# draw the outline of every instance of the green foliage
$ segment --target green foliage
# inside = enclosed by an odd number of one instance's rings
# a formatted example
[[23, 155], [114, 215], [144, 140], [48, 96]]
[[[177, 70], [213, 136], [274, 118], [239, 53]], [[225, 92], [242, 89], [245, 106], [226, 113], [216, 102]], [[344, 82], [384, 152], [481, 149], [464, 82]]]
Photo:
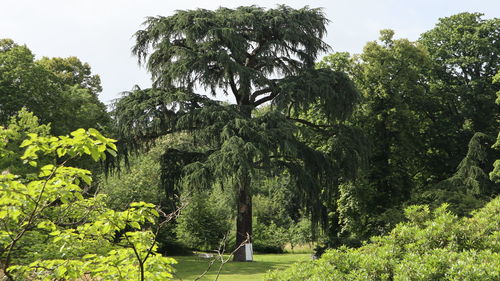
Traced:
[[254, 209], [254, 215], [258, 221], [266, 225], [270, 224], [273, 222], [279, 226], [284, 228], [288, 228], [293, 220], [297, 219], [299, 210], [298, 211], [299, 206], [294, 195], [289, 186], [291, 182], [289, 175], [286, 172], [280, 175], [272, 177], [265, 174], [255, 175], [255, 176], [252, 188], [254, 191], [253, 205]]
[[337, 52], [328, 55], [322, 58], [323, 59], [316, 64], [316, 68], [329, 68], [333, 70], [349, 74], [353, 73], [353, 68], [354, 64], [353, 59], [348, 52]]
[[411, 177], [418, 172], [418, 152], [422, 145], [420, 135], [421, 127], [425, 127], [429, 121], [419, 109], [425, 107], [425, 88], [423, 71], [429, 63], [428, 53], [422, 46], [404, 39], [393, 40], [392, 36], [393, 32], [381, 31], [381, 44], [376, 42], [369, 42], [360, 56], [361, 60], [359, 79], [363, 83], [358, 83], [364, 95], [363, 108], [359, 111], [358, 120], [362, 130], [371, 141], [370, 167], [367, 176], [367, 181], [377, 189], [375, 194], [381, 196], [375, 200], [383, 208], [396, 206], [403, 200], [407, 199], [414, 185]]
[[312, 228], [311, 221], [302, 213], [302, 209], [298, 203], [296, 197], [290, 189], [290, 177], [285, 173], [279, 176], [271, 177], [262, 176], [261, 178], [256, 176], [254, 182], [253, 213], [254, 218], [253, 222], [254, 226], [253, 233], [253, 247], [255, 251], [263, 253], [282, 253], [286, 244], [291, 244], [292, 250], [296, 246], [312, 242]]
[[[435, 28], [422, 34], [420, 41], [428, 50], [432, 63], [429, 74], [429, 91], [433, 98], [435, 106], [432, 114], [434, 120], [430, 127], [430, 134], [426, 139], [427, 147], [440, 154], [441, 161], [436, 158], [431, 162], [426, 162], [425, 166], [430, 167], [437, 172], [440, 168], [437, 163], [442, 162], [441, 167], [450, 167], [438, 183], [434, 186], [425, 188], [421, 194], [416, 194], [417, 202], [450, 202], [454, 211], [463, 214], [480, 205], [498, 193], [498, 185], [488, 177], [495, 157], [495, 152], [489, 148], [498, 132], [499, 120], [499, 108], [495, 101], [498, 84], [494, 84], [494, 76], [498, 71], [498, 55], [499, 47], [496, 39], [500, 31], [500, 19], [483, 19], [480, 13], [461, 13], [440, 19]], [[428, 200], [419, 200], [426, 196]]]
[[22, 154], [23, 148], [20, 148], [21, 142], [28, 137], [28, 134], [36, 134], [41, 136], [45, 136], [49, 135], [50, 129], [50, 125], [40, 125], [37, 117], [24, 108], [19, 111], [17, 115], [11, 117], [7, 128], [4, 129], [9, 141], [5, 145], [3, 154], [1, 155], [0, 164], [0, 171], [9, 171], [14, 174], [27, 174], [34, 169], [23, 164], [23, 160], [18, 156]]
[[81, 62], [78, 58], [74, 57], [62, 58], [52, 58], [44, 57], [36, 62], [44, 67], [54, 73], [57, 77], [57, 81], [62, 85], [68, 85], [72, 86], [77, 85], [81, 88], [90, 90], [91, 93], [95, 95], [102, 91], [101, 82], [99, 75], [92, 75], [90, 64]]
[[131, 156], [129, 159], [128, 167], [122, 171], [107, 175], [101, 175], [99, 186], [99, 192], [107, 195], [107, 206], [115, 210], [125, 210], [131, 202], [138, 201], [142, 201], [154, 204], [160, 206], [167, 207], [165, 202], [166, 196], [165, 192], [161, 187], [159, 156], [162, 150], [162, 145], [157, 145], [149, 151]]
[[500, 276], [500, 250], [498, 246], [500, 221], [500, 196], [481, 209], [473, 213], [471, 218], [459, 218], [448, 211], [446, 205], [432, 211], [426, 206], [413, 206], [406, 209], [408, 221], [397, 225], [388, 236], [373, 237], [370, 242], [357, 249], [352, 249], [345, 247], [329, 251], [325, 254], [319, 260], [299, 263], [284, 271], [276, 271], [269, 274], [266, 280], [424, 280], [497, 280]]
[[479, 194], [491, 194], [491, 189], [495, 189], [491, 185], [487, 174], [483, 169], [484, 164], [488, 162], [488, 153], [487, 148], [491, 145], [486, 145], [492, 140], [489, 136], [482, 133], [475, 133], [469, 142], [467, 154], [458, 166], [457, 171], [448, 181], [458, 187], [464, 187], [466, 192], [478, 195]]
[[177, 220], [177, 225], [175, 231], [180, 242], [189, 247], [200, 250], [215, 250], [219, 248], [220, 244], [229, 233], [230, 229], [229, 221], [232, 214], [227, 210], [226, 206], [217, 205], [217, 201], [222, 199], [212, 196], [207, 192], [202, 193], [195, 193], [185, 199], [188, 205], [182, 210], [180, 215]]
[[[500, 22], [498, 18], [484, 19], [482, 14], [476, 13], [461, 13], [445, 18], [441, 18], [433, 29], [421, 35], [420, 42], [427, 48], [433, 63], [429, 75], [430, 90], [436, 105], [431, 115], [435, 120], [432, 133], [428, 138], [430, 147], [441, 154], [441, 166], [454, 169], [463, 160], [472, 159], [465, 154], [471, 152], [471, 147], [467, 145], [466, 141], [474, 142], [474, 134], [480, 133], [492, 138], [497, 135], [499, 124], [499, 106], [495, 105], [496, 93], [499, 89], [498, 84], [492, 83], [495, 75], [498, 71], [499, 60], [497, 54], [500, 48], [497, 41], [500, 30]], [[490, 167], [488, 164], [480, 168], [487, 174]], [[443, 178], [450, 177], [449, 171]], [[474, 168], [469, 165], [468, 171]], [[480, 149], [476, 145], [475, 152]], [[477, 170], [475, 174], [482, 173]], [[475, 187], [476, 193], [479, 187]], [[483, 187], [479, 189], [489, 189]]]
[[[342, 181], [336, 198], [326, 203], [330, 217], [330, 239], [334, 241], [339, 238], [350, 237], [365, 239], [374, 234], [388, 233], [402, 217], [401, 209], [409, 204], [431, 204], [434, 208], [445, 202], [451, 203], [450, 209], [461, 215], [465, 215], [473, 209], [480, 207], [498, 193], [498, 184], [493, 181], [495, 173], [490, 169], [496, 157], [494, 151], [490, 149], [491, 141], [498, 133], [499, 107], [494, 104], [499, 85], [491, 82], [498, 71], [498, 35], [500, 31], [498, 19], [483, 19], [481, 14], [463, 13], [440, 19], [435, 28], [423, 34], [417, 43], [403, 39], [394, 39], [394, 30], [382, 30], [378, 41], [367, 43], [362, 54], [335, 53], [325, 57], [318, 67], [328, 67], [335, 71], [344, 71], [352, 78], [363, 97], [346, 125], [362, 132], [368, 140], [364, 151], [349, 149], [346, 155], [355, 156], [358, 151], [367, 158], [367, 166], [356, 165], [354, 181]], [[330, 149], [326, 138], [313, 135], [304, 135], [305, 140], [316, 147]], [[323, 126], [328, 125], [327, 119], [315, 111], [304, 119], [315, 121]], [[340, 167], [346, 167], [356, 161], [345, 161]]]
[[[320, 39], [325, 35], [327, 21], [320, 9], [311, 9], [307, 7], [296, 10], [280, 4], [276, 9], [266, 10], [256, 6], [241, 7], [234, 9], [222, 8], [212, 11], [202, 9], [187, 11], [178, 11], [175, 15], [167, 17], [149, 17], [144, 24], [147, 28], [136, 33], [137, 43], [132, 50], [142, 61], [148, 59], [147, 65], [157, 85], [168, 86], [174, 81], [190, 86], [193, 77], [208, 89], [214, 89], [218, 86], [227, 86], [238, 81], [233, 79], [240, 78], [239, 85], [251, 83], [260, 87], [270, 85], [269, 74], [276, 72], [287, 76], [296, 73], [304, 66], [312, 66], [317, 54], [328, 49], [328, 45]], [[241, 92], [236, 99], [248, 99], [248, 93]], [[248, 23], [252, 23], [252, 28], [248, 28]], [[251, 89], [240, 89], [247, 92]]]
[[[500, 159], [496, 159], [494, 163], [494, 167], [493, 171], [490, 172], [489, 176], [491, 180], [498, 184], [500, 181]], [[499, 150], [500, 148], [500, 133], [499, 131], [496, 142], [493, 146], [494, 149]]]
[[[55, 137], [46, 134], [46, 129], [38, 125], [33, 115], [21, 111], [19, 120], [13, 119], [13, 123], [6, 129], [0, 126], [0, 156], [18, 154], [25, 164], [37, 169], [28, 174], [14, 174], [5, 170], [0, 177], [0, 263], [4, 272], [9, 280], [65, 280], [81, 278], [88, 276], [102, 280], [164, 280], [171, 277], [173, 259], [166, 258], [156, 253], [156, 235], [146, 226], [155, 223], [159, 216], [153, 204], [141, 202], [131, 204], [125, 211], [119, 212], [108, 209], [104, 203], [105, 199], [102, 195], [86, 198], [82, 184], [91, 185], [91, 173], [87, 170], [65, 166], [67, 160], [89, 154], [96, 162], [116, 153], [115, 141], [104, 137], [95, 129], [79, 129], [66, 136]], [[11, 151], [10, 147], [11, 138], [15, 144], [19, 142], [20, 128], [29, 132], [19, 146], [25, 150], [20, 156], [18, 150]], [[53, 158], [53, 164], [44, 164], [39, 160]], [[37, 130], [45, 134], [39, 136]]]
[[253, 247], [256, 252], [265, 253], [283, 253], [284, 246], [288, 241], [288, 234], [286, 229], [277, 225], [273, 222], [267, 225], [260, 222], [256, 219], [253, 224]]
[[[430, 122], [425, 111], [429, 99], [426, 89], [425, 72], [430, 63], [429, 56], [426, 50], [422, 45], [403, 39], [393, 39], [394, 32], [390, 30], [382, 30], [379, 42], [375, 41], [367, 43], [361, 55], [351, 56], [347, 53], [335, 53], [326, 57], [318, 65], [322, 67], [328, 67], [335, 71], [344, 71], [352, 79], [363, 96], [352, 117], [343, 124], [334, 126], [326, 136], [303, 135], [312, 144], [330, 152], [331, 158], [339, 159], [336, 169], [342, 175], [338, 192], [326, 202], [329, 215], [329, 245], [333, 246], [351, 239], [365, 239], [376, 233], [382, 233], [391, 229], [399, 220], [401, 203], [409, 199], [412, 191], [420, 179], [429, 175], [422, 166], [424, 160], [420, 151], [425, 148], [421, 135]], [[321, 116], [314, 111], [306, 119], [313, 120]], [[331, 124], [324, 116], [322, 124], [326, 125]]]
[[351, 183], [346, 183], [339, 186], [339, 197], [336, 206], [337, 206], [336, 211], [338, 214], [338, 219], [341, 226], [339, 233], [334, 233], [339, 237], [348, 237], [355, 238], [359, 240], [363, 240], [370, 236], [372, 229], [370, 229], [375, 216], [370, 213], [372, 206], [369, 204], [375, 193], [373, 186], [363, 182], [358, 181]]
[[[154, 223], [158, 216], [153, 204], [142, 203], [132, 203], [129, 209], [123, 212], [116, 212], [105, 208], [94, 214], [87, 209], [82, 211], [89, 215], [88, 222], [82, 224], [75, 228], [59, 229], [51, 222], [41, 222], [38, 227], [50, 231], [48, 240], [51, 244], [61, 248], [53, 248], [52, 256], [48, 258], [42, 254], [38, 254], [38, 258], [27, 265], [14, 266], [9, 270], [24, 272], [25, 276], [39, 280], [53, 280], [53, 278], [78, 278], [87, 275], [104, 280], [164, 280], [171, 277], [173, 259], [166, 258], [156, 253], [155, 235], [149, 230], [141, 228], [146, 222]], [[120, 242], [114, 246], [110, 241], [116, 238], [116, 232], [122, 232]], [[144, 279], [140, 279], [140, 265], [144, 271]], [[97, 202], [91, 202], [87, 207], [93, 206]], [[67, 205], [60, 206], [67, 209]]]
[[432, 59], [435, 63], [432, 69], [434, 90], [442, 94], [446, 102], [453, 106], [459, 122], [469, 122], [473, 131], [489, 134], [496, 133], [499, 121], [494, 119], [498, 114], [498, 108], [494, 103], [498, 87], [492, 84], [492, 78], [498, 71], [499, 60], [498, 55], [500, 48], [497, 38], [500, 34], [500, 19], [496, 18], [490, 19], [483, 19], [481, 13], [461, 13], [445, 18], [441, 18], [433, 29], [423, 34], [420, 40], [428, 49]]
[[98, 100], [97, 93], [102, 90], [99, 77], [91, 74], [90, 66], [74, 57], [64, 58], [43, 58], [39, 60], [34, 60], [34, 54], [25, 46], [18, 45], [9, 39], [0, 39], [0, 103], [2, 107], [0, 111], [0, 124], [5, 126], [9, 119], [24, 107], [39, 117], [42, 123], [51, 123], [52, 133], [57, 134], [66, 134], [81, 127], [86, 128], [97, 127], [101, 130], [108, 127], [110, 120], [105, 105]]
[[[496, 183], [500, 183], [500, 159], [496, 159], [494, 163], [494, 167], [493, 171], [491, 171], [489, 175], [490, 179]], [[500, 132], [499, 130], [496, 141], [492, 148], [496, 150], [500, 150]], [[493, 80], [493, 83], [500, 84], [500, 70], [495, 76]], [[500, 106], [500, 90], [496, 93], [497, 95], [496, 104]]]
[[293, 251], [295, 246], [300, 245], [304, 245], [312, 243], [314, 241], [312, 233], [313, 233], [312, 222], [306, 217], [302, 217], [299, 221], [292, 225], [290, 229], [288, 229], [288, 233], [289, 241], [292, 251]]
[[[5, 125], [9, 118], [24, 106], [38, 114], [41, 106], [46, 110], [53, 109], [56, 103], [56, 99], [50, 94], [56, 91], [56, 87], [51, 82], [51, 72], [34, 62], [34, 56], [26, 46], [19, 46], [9, 39], [0, 39], [0, 104], [2, 104], [2, 109], [0, 113], [0, 124]], [[37, 97], [37, 100], [31, 99], [30, 96]]]

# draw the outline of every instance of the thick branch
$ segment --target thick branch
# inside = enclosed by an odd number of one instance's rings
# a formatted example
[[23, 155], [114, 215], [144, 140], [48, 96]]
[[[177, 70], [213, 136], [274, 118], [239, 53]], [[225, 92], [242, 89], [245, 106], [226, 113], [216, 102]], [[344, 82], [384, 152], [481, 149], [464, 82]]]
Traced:
[[240, 98], [238, 89], [236, 84], [234, 80], [234, 75], [230, 70], [229, 75], [229, 80], [230, 86], [234, 96], [235, 96], [236, 101], [239, 102]]
[[261, 52], [268, 41], [265, 37], [263, 40], [259, 41], [257, 46], [254, 48], [250, 54], [247, 53], [246, 55], [247, 57], [244, 65], [247, 67], [253, 68], [255, 65], [255, 61], [256, 63], [255, 57]]
[[273, 92], [268, 96], [264, 97], [258, 100], [253, 103], [254, 106], [258, 106], [266, 102], [271, 101], [276, 97], [278, 93], [277, 92]]
[[273, 88], [269, 87], [267, 88], [263, 88], [265, 89], [258, 90], [251, 94], [251, 95], [250, 101], [255, 101], [255, 99], [259, 96], [267, 93], [271, 93], [273, 90]]
[[325, 131], [326, 129], [330, 129], [334, 127], [330, 125], [328, 125], [316, 124], [309, 121], [297, 118], [289, 117], [287, 117], [287, 119], [300, 123], [318, 130]]

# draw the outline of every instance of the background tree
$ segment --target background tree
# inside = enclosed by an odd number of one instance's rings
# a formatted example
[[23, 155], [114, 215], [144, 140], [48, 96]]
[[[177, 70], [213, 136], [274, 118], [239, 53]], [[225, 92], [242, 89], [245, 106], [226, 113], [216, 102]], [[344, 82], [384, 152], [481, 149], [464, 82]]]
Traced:
[[[409, 199], [420, 178], [427, 176], [421, 172], [421, 156], [425, 151], [424, 145], [421, 134], [431, 121], [425, 113], [432, 108], [428, 103], [429, 99], [425, 82], [424, 70], [429, 64], [429, 58], [425, 49], [421, 46], [405, 39], [394, 40], [392, 30], [383, 30], [380, 34], [380, 42], [369, 42], [360, 56], [358, 84], [363, 93], [363, 108], [357, 112], [358, 124], [371, 141], [372, 150], [369, 159], [369, 166], [364, 183], [371, 186], [373, 196], [370, 203], [372, 214], [380, 214], [384, 217], [383, 212], [390, 212], [391, 208], [401, 209], [401, 203]], [[373, 224], [381, 228], [395, 226], [389, 221], [385, 220], [378, 222], [374, 220]]]
[[[316, 222], [324, 210], [320, 198], [331, 196], [338, 179], [333, 171], [332, 160], [327, 155], [308, 146], [298, 138], [299, 124], [315, 125], [299, 118], [300, 112], [307, 110], [313, 105], [330, 120], [341, 120], [349, 116], [358, 94], [346, 75], [326, 69], [314, 69], [314, 62], [319, 53], [328, 50], [328, 45], [322, 41], [327, 21], [320, 9], [303, 8], [296, 10], [283, 5], [269, 10], [254, 6], [231, 9], [179, 11], [170, 17], [152, 17], [145, 20], [146, 29], [136, 32], [136, 44], [133, 49], [140, 62], [145, 62], [154, 82], [154, 88], [143, 90], [137, 89], [127, 94], [115, 104], [115, 117], [119, 127], [120, 137], [129, 147], [141, 146], [161, 135], [176, 132], [187, 132], [193, 136], [194, 145], [189, 149], [172, 149], [165, 151], [162, 164], [168, 176], [166, 183], [171, 193], [180, 188], [209, 188], [216, 182], [237, 192], [237, 222], [236, 245], [241, 244], [252, 231], [252, 176], [258, 170], [273, 172], [288, 170], [294, 185]], [[215, 95], [219, 94], [232, 95], [237, 104], [225, 104], [193, 92], [197, 85]], [[257, 115], [255, 108], [271, 102], [270, 111]], [[242, 249], [235, 254], [235, 260], [246, 260]]]
[[488, 178], [496, 152], [490, 149], [498, 132], [500, 112], [495, 102], [498, 85], [493, 83], [493, 77], [498, 71], [500, 62], [498, 56], [500, 45], [497, 39], [500, 33], [500, 22], [499, 18], [485, 19], [478, 13], [461, 13], [445, 18], [441, 18], [434, 28], [422, 34], [419, 40], [428, 50], [432, 63], [428, 76], [429, 91], [433, 99], [434, 108], [429, 114], [434, 120], [426, 134], [426, 146], [432, 148], [434, 154], [428, 153], [423, 167], [436, 177], [421, 194], [419, 201], [431, 204], [435, 202], [450, 202], [453, 210], [462, 215], [486, 202], [498, 192], [498, 185]]
[[498, 54], [500, 50], [500, 43], [497, 39], [500, 35], [500, 19], [496, 18], [486, 20], [482, 18], [483, 14], [477, 13], [461, 13], [445, 18], [441, 18], [433, 29], [422, 34], [419, 41], [427, 48], [433, 62], [431, 81], [432, 88], [442, 100], [442, 104], [450, 108], [446, 111], [439, 111], [435, 114], [447, 113], [456, 123], [455, 127], [462, 127], [472, 132], [482, 132], [488, 134], [498, 128], [498, 119], [499, 109], [494, 103], [498, 86], [492, 83], [492, 79], [497, 72], [500, 64]]
[[100, 76], [96, 74], [92, 74], [90, 64], [81, 62], [77, 57], [71, 57], [63, 58], [57, 57], [53, 58], [43, 57], [37, 62], [56, 75], [58, 80], [61, 85], [77, 85], [83, 89], [88, 89], [95, 96], [102, 91]]
[[368, 169], [361, 171], [362, 176], [354, 184], [344, 185], [340, 188], [340, 199], [337, 207], [332, 207], [340, 217], [340, 230], [354, 231], [357, 236], [366, 238], [373, 234], [389, 230], [396, 223], [402, 219], [402, 206], [412, 203], [425, 203], [437, 207], [444, 202], [450, 203], [450, 209], [460, 215], [467, 215], [470, 211], [479, 207], [498, 193], [498, 185], [488, 178], [496, 153], [490, 147], [498, 131], [499, 109], [494, 103], [498, 86], [492, 83], [493, 76], [498, 70], [498, 19], [484, 20], [481, 14], [463, 13], [441, 19], [435, 28], [423, 34], [418, 42], [392, 38], [394, 34], [391, 30], [381, 31], [380, 42], [369, 42], [365, 47], [362, 54], [352, 56], [347, 53], [336, 53], [325, 57], [319, 66], [347, 72], [363, 95], [350, 123], [367, 135], [370, 147]]
[[52, 115], [58, 100], [54, 93], [57, 93], [57, 87], [51, 82], [53, 77], [49, 70], [35, 63], [33, 53], [25, 46], [19, 46], [9, 39], [1, 39], [0, 45], [0, 124], [6, 125], [10, 117], [17, 113], [22, 107], [26, 107], [37, 115], [46, 111], [41, 122], [46, 123], [53, 120]]
[[43, 58], [39, 60], [35, 60], [34, 54], [25, 46], [18, 45], [9, 39], [1, 39], [0, 44], [0, 124], [6, 125], [9, 118], [17, 113], [20, 109], [24, 107], [33, 112], [44, 124], [51, 123], [51, 129], [53, 134], [66, 134], [78, 128], [88, 128], [95, 127], [101, 129], [107, 129], [110, 121], [105, 105], [98, 99], [98, 94], [102, 89], [99, 76], [91, 74], [91, 67], [86, 63], [82, 63], [77, 57], [61, 58]]
[[[395, 214], [395, 210], [400, 210], [402, 203], [408, 200], [418, 181], [425, 176], [421, 174], [422, 155], [425, 150], [422, 133], [431, 121], [426, 115], [429, 101], [424, 71], [430, 63], [428, 54], [423, 46], [405, 39], [395, 39], [393, 30], [383, 30], [380, 34], [380, 40], [367, 43], [361, 55], [351, 57], [348, 53], [336, 53], [324, 58], [318, 66], [325, 66], [337, 71], [345, 71], [355, 82], [362, 95], [360, 103], [350, 121], [352, 127], [362, 132], [366, 138], [366, 149], [360, 153], [367, 159], [367, 164], [356, 182], [345, 183], [340, 190], [339, 200], [332, 203], [333, 221], [337, 228], [330, 231], [336, 236], [341, 233], [364, 239], [379, 231], [384, 231], [393, 227], [402, 216]], [[332, 148], [347, 146], [335, 144]], [[343, 169], [349, 167], [343, 162]]]

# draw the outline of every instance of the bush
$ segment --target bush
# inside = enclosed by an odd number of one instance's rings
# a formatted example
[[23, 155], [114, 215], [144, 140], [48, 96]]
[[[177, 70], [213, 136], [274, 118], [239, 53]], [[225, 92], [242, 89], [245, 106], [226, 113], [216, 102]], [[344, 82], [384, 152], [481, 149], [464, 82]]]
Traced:
[[226, 209], [219, 206], [210, 198], [209, 194], [205, 192], [203, 193], [196, 193], [187, 199], [188, 205], [181, 211], [181, 215], [178, 217], [176, 231], [178, 240], [190, 248], [201, 250], [213, 250], [218, 248], [225, 235], [227, 235], [230, 229], [229, 218], [230, 214]]
[[129, 166], [122, 171], [115, 174], [106, 176], [102, 175], [100, 179], [100, 184], [99, 186], [100, 192], [108, 195], [107, 205], [114, 210], [121, 210], [126, 209], [130, 202], [137, 201], [143, 201], [157, 205], [165, 205], [166, 194], [160, 186], [160, 165], [158, 161], [161, 145], [153, 147], [150, 151], [131, 156], [129, 160]]
[[268, 225], [263, 224], [258, 222], [258, 220], [254, 219], [253, 228], [253, 237], [252, 235], [253, 243], [253, 248], [256, 252], [265, 253], [283, 253], [285, 245], [287, 241], [287, 233], [285, 229], [278, 226], [272, 222]]
[[408, 221], [397, 225], [389, 235], [374, 237], [362, 247], [355, 249], [344, 247], [328, 251], [317, 261], [299, 263], [284, 271], [275, 271], [267, 275], [266, 280], [319, 280], [323, 281], [332, 280], [394, 280], [398, 281], [409, 280], [500, 280], [500, 196], [481, 209], [473, 213], [471, 218], [459, 218], [447, 210], [447, 204], [431, 212], [426, 206], [413, 206], [405, 210]]
[[311, 220], [303, 216], [299, 221], [291, 226], [288, 230], [289, 241], [292, 251], [296, 245], [302, 245], [314, 242], [313, 241], [312, 228]]

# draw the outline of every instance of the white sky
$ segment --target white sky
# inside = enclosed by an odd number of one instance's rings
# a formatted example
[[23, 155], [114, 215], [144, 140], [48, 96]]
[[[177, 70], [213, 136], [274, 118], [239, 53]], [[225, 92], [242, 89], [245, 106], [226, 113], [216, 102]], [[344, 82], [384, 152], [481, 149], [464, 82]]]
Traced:
[[359, 53], [367, 41], [377, 40], [379, 30], [387, 28], [396, 30], [396, 36], [416, 40], [420, 34], [432, 28], [439, 18], [466, 11], [484, 13], [486, 18], [500, 17], [500, 1], [492, 0], [346, 0], [312, 0], [308, 1], [294, 0], [285, 2], [260, 0], [248, 1], [216, 1], [210, 0], [202, 1], [184, 0], [180, 1], [156, 0], [0, 0], [0, 38], [10, 38], [19, 44], [26, 44], [37, 56], [62, 57], [75, 56], [91, 65], [93, 72], [101, 76], [103, 91], [99, 97], [106, 103], [118, 97], [120, 92], [129, 90], [136, 84], [144, 88], [151, 85], [149, 76], [144, 69], [139, 67], [130, 50], [133, 44], [132, 34], [140, 28], [145, 17], [160, 15], [168, 16], [179, 10], [202, 8], [213, 9], [223, 6], [232, 8], [252, 4], [268, 8], [283, 3], [295, 8], [300, 8], [308, 4], [311, 8], [322, 7], [327, 16], [331, 21], [326, 42], [330, 44], [335, 51], [348, 51], [352, 53]]

